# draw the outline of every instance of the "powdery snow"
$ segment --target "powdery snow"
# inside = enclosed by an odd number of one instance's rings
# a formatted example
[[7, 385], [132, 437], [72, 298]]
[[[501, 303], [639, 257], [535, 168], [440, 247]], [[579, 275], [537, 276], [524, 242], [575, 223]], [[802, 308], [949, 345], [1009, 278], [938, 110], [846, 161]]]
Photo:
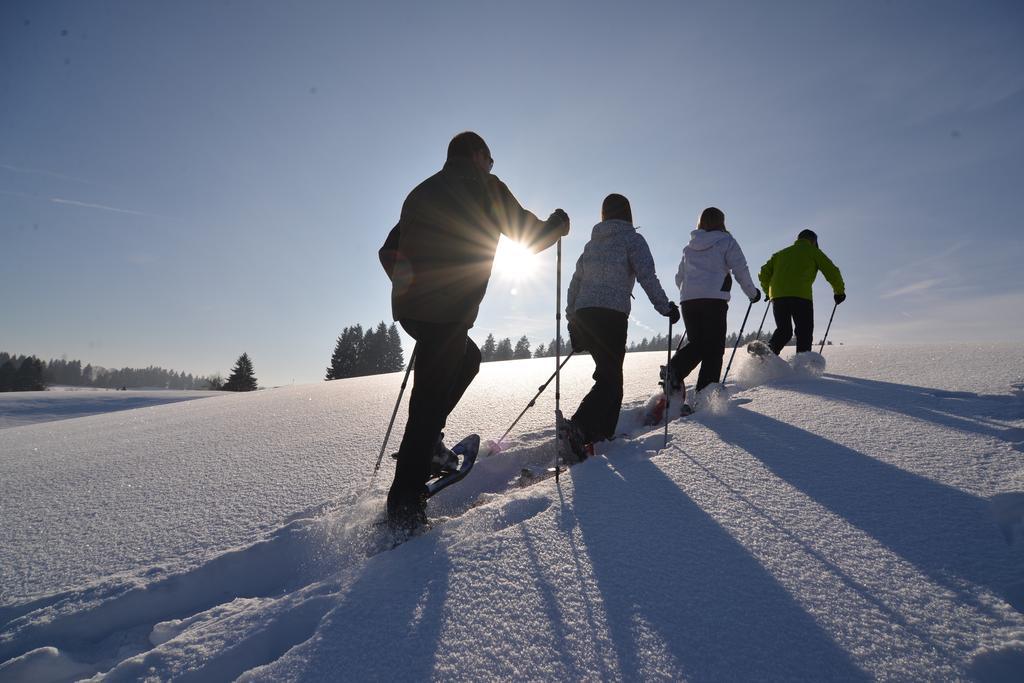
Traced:
[[[393, 549], [378, 521], [393, 465], [389, 457], [368, 491], [372, 467], [401, 377], [388, 375], [229, 396], [1, 430], [0, 439], [0, 680], [68, 680], [96, 674], [115, 680], [190, 678], [207, 680], [518, 679], [1019, 679], [1024, 663], [1024, 356], [1018, 346], [828, 347], [821, 358], [760, 362], [739, 351], [732, 382], [691, 416], [670, 423], [667, 449], [661, 427], [640, 427], [644, 403], [656, 389], [660, 353], [627, 355], [623, 437], [598, 446], [598, 454], [555, 480], [518, 488], [522, 467], [542, 468], [552, 460], [553, 385], [497, 452], [483, 456], [468, 478], [430, 501], [436, 529]], [[496, 440], [553, 370], [553, 359], [486, 364], [448, 425], [451, 443], [472, 430]], [[589, 387], [590, 359], [572, 359], [562, 377], [562, 406], [570, 414]]]

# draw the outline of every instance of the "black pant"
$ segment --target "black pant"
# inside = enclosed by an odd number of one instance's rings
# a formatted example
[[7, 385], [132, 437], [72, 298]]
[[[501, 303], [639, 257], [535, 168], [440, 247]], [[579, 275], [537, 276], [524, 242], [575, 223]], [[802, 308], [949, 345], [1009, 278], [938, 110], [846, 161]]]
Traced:
[[479, 370], [481, 355], [479, 349], [467, 335], [468, 327], [463, 324], [438, 324], [405, 319], [398, 322], [417, 341], [414, 371], [414, 382], [411, 394], [408, 419], [398, 455], [395, 477], [388, 495], [389, 502], [404, 503], [415, 499], [422, 494], [425, 482], [429, 479], [434, 446], [448, 416], [457, 404]]
[[699, 363], [701, 366], [696, 387], [697, 392], [709, 384], [719, 382], [725, 348], [726, 326], [728, 302], [720, 299], [694, 299], [681, 302], [681, 312], [688, 338], [688, 343], [671, 358], [671, 370], [674, 376], [680, 380], [684, 379]]
[[795, 331], [797, 342], [797, 352], [811, 351], [814, 321], [813, 310], [813, 304], [812, 300], [795, 297], [781, 297], [772, 299], [774, 317], [776, 324], [776, 329], [771, 338], [769, 344], [774, 353], [778, 355], [793, 336], [795, 322]]
[[592, 307], [577, 310], [574, 315], [577, 340], [591, 355], [596, 365], [593, 377], [595, 383], [578, 408], [571, 420], [582, 430], [586, 444], [609, 438], [614, 435], [623, 398], [623, 364], [626, 346], [628, 318], [625, 313], [609, 309]]

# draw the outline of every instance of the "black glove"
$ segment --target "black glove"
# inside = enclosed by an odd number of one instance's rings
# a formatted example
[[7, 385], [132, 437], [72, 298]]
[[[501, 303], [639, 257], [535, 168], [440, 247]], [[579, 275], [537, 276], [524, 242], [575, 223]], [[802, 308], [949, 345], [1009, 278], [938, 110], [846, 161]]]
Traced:
[[566, 212], [562, 209], [558, 207], [551, 215], [548, 220], [549, 223], [553, 225], [560, 225], [562, 229], [561, 234], [564, 236], [569, 234], [570, 220]]
[[762, 294], [760, 290], [756, 290], [756, 292], [755, 296], [750, 298], [750, 302], [751, 304], [756, 303], [761, 300], [761, 298]]
[[845, 293], [841, 293], [843, 294], [835, 294], [834, 296], [834, 300], [836, 305], [843, 303], [846, 299], [846, 297]]
[[675, 302], [669, 302], [669, 311], [666, 315], [669, 319], [671, 325], [676, 324], [680, 319], [680, 312], [678, 307]]

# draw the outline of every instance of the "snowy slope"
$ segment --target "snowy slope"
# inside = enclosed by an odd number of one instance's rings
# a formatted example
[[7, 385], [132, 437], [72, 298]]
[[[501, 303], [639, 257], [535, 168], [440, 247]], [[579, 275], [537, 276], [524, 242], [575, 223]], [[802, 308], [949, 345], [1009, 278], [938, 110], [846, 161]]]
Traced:
[[[526, 415], [502, 453], [483, 458], [467, 480], [431, 500], [431, 514], [451, 516], [433, 531], [390, 551], [377, 521], [391, 470], [390, 458], [367, 494], [373, 463], [401, 377], [389, 375], [216, 398], [1, 430], [0, 439], [0, 663], [0, 680], [69, 680], [102, 672], [113, 680], [188, 678], [207, 680], [470, 679], [942, 679], [1017, 680], [1024, 669], [1024, 356], [1017, 345], [827, 348], [828, 369], [822, 378], [788, 372], [770, 382], [740, 353], [735, 394], [671, 426], [666, 449], [661, 430], [635, 427], [663, 354], [629, 354], [623, 428], [631, 432], [561, 478], [521, 489], [514, 485], [521, 466], [550, 460], [552, 389]], [[554, 368], [545, 360], [486, 364], [449, 425], [449, 433], [497, 438]], [[569, 361], [561, 398], [571, 411], [587, 389], [593, 365], [585, 358]]]

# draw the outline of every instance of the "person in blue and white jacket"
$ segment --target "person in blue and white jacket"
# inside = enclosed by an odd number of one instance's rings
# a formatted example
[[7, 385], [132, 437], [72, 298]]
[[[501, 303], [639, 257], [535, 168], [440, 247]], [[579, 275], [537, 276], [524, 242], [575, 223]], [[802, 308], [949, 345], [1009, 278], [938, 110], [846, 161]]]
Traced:
[[631, 293], [638, 280], [655, 309], [675, 323], [679, 318], [678, 306], [669, 300], [657, 277], [650, 247], [634, 226], [629, 200], [620, 194], [610, 194], [602, 201], [602, 221], [594, 226], [591, 237], [578, 261], [568, 289], [566, 314], [569, 322], [570, 338], [574, 351], [588, 350], [595, 362], [594, 385], [570, 420], [560, 420], [560, 432], [578, 460], [586, 457], [586, 445], [614, 436], [623, 397], [623, 364], [626, 345], [628, 316], [631, 309]]
[[700, 363], [701, 367], [696, 386], [697, 391], [719, 381], [725, 348], [726, 320], [733, 273], [744, 293], [752, 303], [760, 300], [761, 296], [750, 275], [745, 257], [737, 241], [726, 229], [724, 212], [715, 207], [709, 207], [702, 212], [697, 229], [692, 231], [689, 244], [685, 247], [675, 281], [680, 290], [682, 318], [687, 332], [688, 343], [673, 356], [670, 363], [670, 381], [673, 388], [680, 387], [683, 379]]

